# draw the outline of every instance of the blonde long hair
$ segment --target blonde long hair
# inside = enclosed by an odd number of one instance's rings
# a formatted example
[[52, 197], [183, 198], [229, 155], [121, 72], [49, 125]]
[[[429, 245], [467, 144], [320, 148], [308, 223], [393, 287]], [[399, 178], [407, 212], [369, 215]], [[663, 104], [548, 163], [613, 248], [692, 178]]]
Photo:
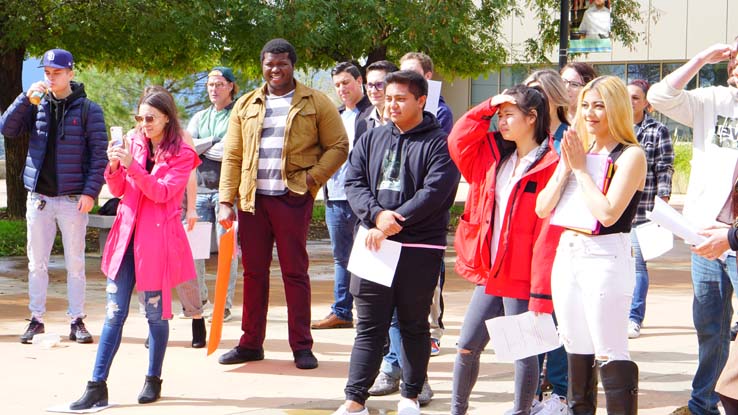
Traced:
[[633, 127], [633, 111], [626, 85], [620, 78], [613, 76], [601, 76], [596, 78], [583, 87], [579, 94], [575, 122], [575, 128], [584, 145], [586, 151], [596, 139], [587, 132], [584, 116], [581, 108], [584, 95], [591, 90], [596, 91], [603, 100], [610, 134], [616, 142], [626, 145], [639, 145]]
[[536, 71], [530, 74], [523, 84], [530, 87], [530, 84], [536, 82], [540, 84], [549, 101], [549, 106], [556, 108], [556, 113], [560, 122], [569, 124], [567, 117], [569, 102], [569, 97], [564, 83], [558, 72], [548, 69]]

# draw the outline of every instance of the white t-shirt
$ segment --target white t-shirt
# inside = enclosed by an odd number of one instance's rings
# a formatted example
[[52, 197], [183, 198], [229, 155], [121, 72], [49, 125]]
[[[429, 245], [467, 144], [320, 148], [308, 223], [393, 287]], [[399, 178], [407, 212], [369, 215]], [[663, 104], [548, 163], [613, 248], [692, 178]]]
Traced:
[[531, 164], [535, 163], [535, 157], [540, 146], [538, 146], [526, 154], [517, 164], [518, 156], [516, 150], [501, 165], [497, 173], [495, 189], [495, 208], [493, 217], [494, 223], [492, 234], [491, 253], [491, 260], [494, 263], [502, 229], [504, 222], [504, 217], [512, 190]]
[[611, 24], [610, 10], [606, 7], [599, 8], [593, 4], [585, 12], [578, 30], [586, 33], [586, 38], [595, 39], [601, 38], [600, 34], [605, 37], [609, 37]]

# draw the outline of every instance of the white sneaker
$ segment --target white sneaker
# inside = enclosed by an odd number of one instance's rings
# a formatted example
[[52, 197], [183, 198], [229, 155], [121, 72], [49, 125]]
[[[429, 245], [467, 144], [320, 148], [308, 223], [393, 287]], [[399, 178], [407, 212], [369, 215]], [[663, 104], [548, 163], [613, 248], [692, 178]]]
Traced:
[[421, 415], [420, 407], [418, 402], [414, 400], [406, 398], [401, 398], [397, 406], [397, 415]]
[[202, 316], [206, 318], [212, 316], [213, 310], [213, 304], [208, 300], [202, 307]]
[[[550, 398], [544, 401], [541, 406], [542, 408], [538, 413], [538, 415], [568, 415], [568, 407], [564, 401], [556, 394], [552, 394]], [[530, 414], [533, 414], [532, 410]]]
[[629, 320], [628, 327], [628, 338], [632, 339], [637, 338], [640, 336], [641, 325], [636, 322], [632, 320]]
[[535, 415], [540, 414], [544, 407], [543, 403], [537, 399], [534, 399], [531, 408], [530, 415]]
[[[531, 406], [530, 415], [541, 415], [544, 407], [544, 404], [536, 399], [533, 399], [532, 405]], [[506, 411], [505, 411], [504, 415], [512, 415], [513, 413], [513, 409], [515, 408], [512, 408]]]
[[346, 409], [345, 405], [341, 405], [332, 415], [369, 415], [368, 409], [365, 406], [361, 411], [357, 412], [350, 412]]

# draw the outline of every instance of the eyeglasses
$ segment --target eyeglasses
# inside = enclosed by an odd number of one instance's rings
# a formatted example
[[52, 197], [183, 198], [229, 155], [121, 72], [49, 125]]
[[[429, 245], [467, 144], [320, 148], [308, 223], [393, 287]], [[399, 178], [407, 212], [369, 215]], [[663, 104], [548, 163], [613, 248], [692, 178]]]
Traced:
[[585, 86], [585, 84], [576, 81], [572, 81], [564, 79], [563, 80], [563, 81], [567, 87], [576, 88], [581, 88]]
[[366, 83], [366, 88], [369, 89], [374, 89], [380, 91], [384, 90], [385, 86], [385, 82], [383, 81], [378, 81], [380, 82], [372, 83]]
[[152, 123], [159, 117], [151, 114], [150, 114], [143, 116], [137, 115], [133, 116], [137, 123], [142, 123], [142, 122], [147, 124]]

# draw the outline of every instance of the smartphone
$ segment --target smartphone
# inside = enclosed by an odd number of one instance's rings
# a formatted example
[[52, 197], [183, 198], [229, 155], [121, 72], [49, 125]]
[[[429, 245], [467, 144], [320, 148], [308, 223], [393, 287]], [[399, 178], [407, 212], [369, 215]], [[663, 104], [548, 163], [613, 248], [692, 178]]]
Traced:
[[112, 146], [122, 147], [123, 145], [123, 131], [121, 126], [111, 126], [110, 129], [110, 133]]

